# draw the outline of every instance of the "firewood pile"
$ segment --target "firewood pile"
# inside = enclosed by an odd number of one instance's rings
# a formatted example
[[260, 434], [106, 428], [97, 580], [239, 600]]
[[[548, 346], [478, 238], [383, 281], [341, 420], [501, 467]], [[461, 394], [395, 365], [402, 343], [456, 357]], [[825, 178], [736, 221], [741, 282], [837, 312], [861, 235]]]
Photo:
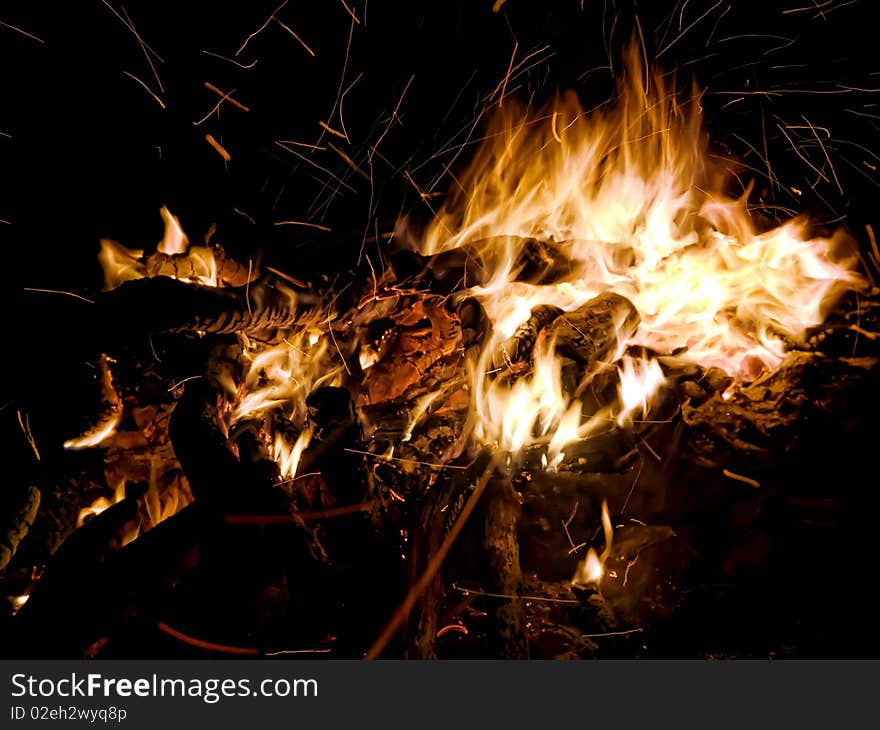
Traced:
[[59, 362], [49, 384], [29, 381], [23, 397], [3, 413], [4, 434], [23, 458], [0, 503], [0, 590], [10, 606], [0, 625], [0, 646], [14, 656], [90, 657], [225, 656], [586, 658], [600, 656], [785, 654], [793, 604], [805, 607], [808, 637], [822, 636], [828, 600], [817, 586], [857, 579], [870, 517], [851, 496], [866, 487], [861, 473], [873, 463], [880, 325], [877, 248], [864, 254], [846, 231], [817, 231], [805, 220], [763, 221], [728, 191], [706, 148], [697, 97], [678, 98], [658, 72], [647, 81], [636, 53], [629, 60], [617, 107], [587, 114], [571, 95], [540, 111], [505, 104], [447, 199], [424, 227], [403, 219], [353, 264], [308, 271], [294, 255], [236, 261], [208, 233], [202, 245], [191, 245], [177, 219], [164, 209], [165, 236], [153, 250], [102, 241], [103, 290], [92, 299], [61, 297], [50, 317]]
[[[95, 411], [81, 438], [69, 440], [61, 471], [31, 486], [3, 527], [4, 588], [30, 592], [28, 600], [8, 622], [10, 643], [19, 653], [75, 656], [262, 654], [295, 649], [333, 656], [363, 655], [422, 578], [399, 627], [378, 650], [388, 656], [588, 657], [598, 655], [603, 635], [617, 637], [616, 651], [635, 652], [647, 633], [675, 617], [696, 571], [732, 572], [769, 552], [771, 537], [758, 525], [768, 504], [811, 503], [788, 485], [786, 474], [803, 459], [818, 458], [816, 439], [828, 439], [828, 422], [841, 431], [823, 449], [857, 431], [870, 415], [877, 354], [877, 301], [854, 295], [778, 365], [747, 384], [671, 353], [650, 353], [662, 370], [662, 385], [637, 418], [610, 418], [549, 465], [546, 439], [512, 454], [474, 439], [468, 370], [491, 337], [491, 323], [472, 290], [481, 275], [443, 256], [391, 256], [382, 272], [358, 271], [343, 288], [337, 281], [304, 282], [278, 271], [222, 288], [168, 278], [163, 268], [98, 295], [89, 325], [105, 336], [95, 357]], [[573, 311], [538, 306], [493, 355], [493, 379], [510, 383], [530, 375], [539, 349], [550, 346], [561, 361], [561, 388], [588, 413], [621, 413], [621, 356], [647, 357], [646, 348], [626, 346], [639, 324], [640, 313], [625, 296], [606, 291]], [[291, 352], [310, 343], [318, 365], [280, 411], [273, 403], [272, 348]], [[546, 282], [566, 273], [551, 245], [531, 242], [521, 250], [541, 255], [519, 267], [523, 279]], [[711, 521], [728, 535], [703, 535], [702, 513], [721, 504]], [[453, 530], [458, 537], [435, 573], [430, 564]], [[603, 559], [591, 581], [588, 552]], [[248, 399], [262, 393], [263, 401], [248, 411]], [[32, 565], [47, 558], [37, 581]]]

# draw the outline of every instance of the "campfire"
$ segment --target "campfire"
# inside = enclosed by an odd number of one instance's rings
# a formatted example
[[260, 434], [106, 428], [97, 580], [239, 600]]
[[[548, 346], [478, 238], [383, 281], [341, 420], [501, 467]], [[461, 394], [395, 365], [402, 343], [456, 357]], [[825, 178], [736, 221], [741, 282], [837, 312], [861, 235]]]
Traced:
[[[589, 112], [569, 93], [538, 109], [505, 97], [488, 111], [480, 144], [428, 220], [404, 215], [381, 241], [382, 257], [361, 256], [356, 270], [323, 277], [233, 257], [211, 230], [197, 233], [163, 206], [164, 237], [147, 249], [103, 239], [100, 254], [105, 286], [83, 309], [83, 322], [95, 335], [92, 411], [64, 442], [63, 497], [36, 480], [0, 542], [14, 651], [65, 656], [256, 655], [555, 658], [639, 654], [650, 636], [693, 615], [692, 592], [705, 575], [731, 575], [768, 554], [758, 515], [766, 502], [809, 509], [815, 499], [785, 490], [786, 474], [834, 430], [859, 429], [875, 374], [877, 301], [871, 270], [850, 232], [819, 226], [805, 214], [774, 222], [751, 207], [752, 190], [731, 194], [740, 163], [715, 153], [702, 117], [700, 94], [649, 68], [634, 45], [612, 102]], [[39, 436], [19, 412], [20, 431], [39, 461]], [[27, 540], [43, 540], [52, 556], [39, 570]]]

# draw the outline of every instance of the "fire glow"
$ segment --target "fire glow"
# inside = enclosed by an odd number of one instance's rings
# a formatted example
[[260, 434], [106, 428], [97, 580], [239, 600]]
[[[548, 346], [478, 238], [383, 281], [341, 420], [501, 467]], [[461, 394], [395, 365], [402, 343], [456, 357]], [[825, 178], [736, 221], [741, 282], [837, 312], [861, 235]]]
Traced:
[[[724, 192], [732, 173], [710, 155], [697, 90], [680, 97], [658, 72], [646, 76], [637, 52], [632, 51], [614, 104], [586, 113], [572, 93], [539, 111], [528, 110], [511, 100], [495, 113], [483, 142], [421, 240], [426, 255], [463, 247], [489, 275], [489, 281], [466, 292], [479, 299], [494, 327], [491, 339], [471, 367], [474, 429], [477, 439], [513, 452], [532, 444], [550, 441], [549, 462], [558, 461], [565, 445], [584, 438], [611, 414], [581, 414], [580, 404], [565, 397], [559, 387], [560, 362], [548, 346], [535, 353], [531, 375], [509, 383], [492, 377], [492, 355], [538, 305], [554, 305], [569, 313], [602, 292], [613, 291], [630, 299], [642, 320], [634, 336], [618, 346], [642, 345], [659, 354], [673, 353], [707, 368], [717, 366], [742, 383], [781, 363], [788, 343], [802, 341], [806, 329], [820, 322], [845, 291], [863, 286], [846, 251], [851, 242], [842, 231], [829, 238], [809, 237], [809, 222], [800, 217], [763, 231], [749, 211], [748, 189], [736, 198]], [[622, 406], [620, 422], [644, 410], [663, 379], [656, 362], [635, 362], [624, 357], [620, 366]], [[571, 273], [550, 285], [518, 280], [522, 248], [529, 239], [554, 243]]]
[[[624, 352], [631, 345], [725, 371], [740, 383], [780, 364], [790, 343], [801, 341], [807, 328], [819, 323], [844, 292], [864, 286], [846, 252], [851, 242], [841, 231], [829, 238], [809, 237], [810, 222], [800, 217], [764, 231], [749, 211], [748, 188], [737, 198], [726, 193], [730, 164], [712, 158], [703, 126], [699, 93], [680, 95], [657, 73], [645, 75], [639, 55], [632, 52], [614, 103], [588, 114], [572, 93], [535, 112], [510, 101], [495, 111], [485, 138], [441, 209], [420, 236], [420, 252], [426, 256], [464, 248], [487, 275], [481, 284], [456, 294], [478, 299], [492, 324], [491, 333], [466, 363], [470, 403], [466, 436], [513, 456], [533, 445], [545, 447], [542, 465], [555, 470], [565, 458], [565, 449], [611, 423], [623, 427], [647, 413], [665, 377], [653, 354], [632, 358]], [[227, 427], [270, 412], [276, 426], [266, 434], [268, 449], [286, 482], [292, 481], [313, 434], [305, 399], [319, 385], [339, 385], [346, 365], [332, 329], [336, 315], [329, 304], [307, 313], [296, 327], [282, 331], [274, 342], [253, 341], [238, 335], [247, 369], [242, 378], [221, 378], [229, 403]], [[551, 337], [538, 338], [525, 371], [515, 378], [497, 378], [499, 349], [537, 307], [550, 305], [568, 313], [607, 291], [620, 295], [633, 304], [641, 320], [633, 335], [620, 321], [616, 346], [600, 367], [617, 367], [619, 379], [617, 407], [589, 413], [577, 395], [563, 391], [562, 364]], [[219, 247], [191, 246], [177, 218], [163, 207], [164, 237], [152, 255], [104, 240], [100, 257], [108, 290], [130, 279], [163, 275], [206, 286], [242, 286], [257, 280], [257, 270], [226, 259]], [[549, 283], [520, 279], [523, 248], [528, 240], [549, 242], [559, 258], [552, 264], [565, 273]], [[405, 442], [440, 394], [431, 392], [414, 407], [401, 442]], [[70, 449], [97, 445], [113, 434], [119, 415], [104, 430], [67, 443]], [[358, 352], [362, 369], [370, 368], [376, 359], [363, 345]], [[593, 575], [604, 561], [593, 555]], [[290, 291], [291, 307], [297, 309], [296, 295]]]

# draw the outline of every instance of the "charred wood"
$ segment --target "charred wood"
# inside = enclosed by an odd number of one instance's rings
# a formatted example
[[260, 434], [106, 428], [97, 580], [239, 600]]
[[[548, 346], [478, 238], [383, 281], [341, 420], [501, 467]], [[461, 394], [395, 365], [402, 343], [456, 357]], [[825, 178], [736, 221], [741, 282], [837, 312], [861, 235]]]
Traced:
[[550, 305], [539, 305], [532, 310], [529, 317], [502, 346], [500, 356], [496, 358], [496, 365], [501, 366], [505, 365], [512, 367], [522, 362], [528, 361], [532, 356], [539, 334], [563, 314], [563, 309]]
[[520, 564], [519, 539], [519, 525], [522, 500], [507, 477], [491, 479], [483, 496], [485, 516], [483, 538], [486, 566], [486, 583], [488, 591], [502, 597], [491, 600], [489, 609], [491, 630], [489, 638], [490, 652], [496, 657], [506, 659], [528, 659], [528, 651], [524, 602], [522, 598], [522, 574]]
[[230, 449], [218, 415], [218, 405], [224, 396], [205, 378], [188, 383], [170, 418], [169, 434], [175, 453], [188, 480], [194, 497], [223, 510], [237, 512], [273, 513], [286, 511], [286, 500], [282, 492], [274, 487], [259, 463], [251, 468], [241, 462]]
[[[493, 466], [491, 455], [486, 451], [482, 451], [467, 470], [449, 470], [441, 474], [422, 498], [416, 502], [415, 516], [411, 531], [411, 550], [408, 563], [410, 586], [415, 585], [427, 570], [466, 508], [470, 497], [485, 488], [489, 475], [485, 472]], [[445, 581], [441, 563], [415, 602], [408, 619], [405, 646], [406, 658], [427, 659], [436, 658], [436, 641], [442, 602], [445, 595]], [[478, 479], [477, 475], [482, 472], [484, 476]]]
[[793, 352], [776, 369], [763, 375], [748, 385], [737, 389], [726, 399], [714, 397], [699, 403], [685, 403], [682, 407], [683, 420], [688, 427], [687, 442], [700, 463], [720, 467], [732, 461], [750, 459], [752, 464], [769, 462], [774, 455], [788, 452], [802, 435], [798, 427], [846, 405], [840, 401], [840, 393], [849, 392], [852, 399], [860, 384], [868, 383], [870, 374], [877, 364], [876, 358], [833, 359], [810, 353]]
[[15, 554], [21, 542], [25, 537], [34, 523], [39, 509], [41, 494], [36, 487], [30, 485], [19, 495], [20, 499], [12, 499], [8, 496], [1, 502], [3, 523], [0, 527], [0, 571], [5, 569]]
[[640, 321], [639, 314], [631, 302], [621, 295], [611, 292], [605, 292], [592, 299], [575, 311], [562, 314], [545, 331], [545, 336], [551, 339], [558, 354], [576, 361], [587, 375], [596, 373], [603, 364], [611, 361], [624, 343], [635, 333]]
[[95, 517], [73, 533], [59, 549], [32, 590], [30, 598], [11, 622], [8, 643], [13, 654], [29, 656], [81, 656], [83, 651], [122, 622], [134, 611], [140, 611], [161, 601], [169, 589], [194, 563], [193, 548], [197, 547], [204, 533], [206, 516], [197, 506], [188, 507], [120, 550], [122, 534], [137, 516], [137, 503], [133, 497], [128, 497]]
[[353, 504], [363, 501], [366, 495], [367, 487], [363, 454], [363, 436], [350, 393], [344, 388], [323, 386], [310, 393], [306, 401], [314, 428], [312, 439], [302, 458], [299, 471], [304, 474], [319, 470], [335, 504]]
[[231, 287], [243, 287], [252, 279], [253, 273], [249, 268], [226, 256], [221, 247], [192, 246], [183, 254], [168, 254], [157, 251], [149, 255], [144, 263], [143, 270], [144, 275], [149, 278], [163, 276], [182, 280], [195, 279], [204, 273], [206, 261], [213, 261], [217, 280]]
[[392, 316], [395, 324], [385, 356], [367, 370], [361, 398], [366, 405], [400, 397], [411, 385], [419, 382], [436, 362], [453, 354], [460, 345], [461, 328], [457, 317], [446, 309], [445, 302], [439, 297], [428, 297], [418, 300], [405, 302]]
[[294, 325], [298, 318], [289, 290], [281, 285], [267, 280], [247, 287], [231, 288], [219, 288], [187, 283], [161, 276], [152, 278], [129, 281], [110, 291], [101, 294], [97, 300], [97, 323], [103, 325], [105, 341], [122, 340], [158, 333], [202, 332], [219, 335], [239, 332], [252, 335], [259, 335]]
[[491, 336], [492, 324], [479, 300], [474, 297], [467, 297], [458, 304], [457, 311], [461, 327], [462, 337], [462, 344], [466, 352], [479, 347]]

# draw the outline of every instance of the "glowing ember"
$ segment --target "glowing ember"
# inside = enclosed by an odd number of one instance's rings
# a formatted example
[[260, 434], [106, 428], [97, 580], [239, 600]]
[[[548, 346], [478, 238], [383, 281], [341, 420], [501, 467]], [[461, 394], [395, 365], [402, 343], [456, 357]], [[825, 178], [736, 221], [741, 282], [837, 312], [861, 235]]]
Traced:
[[[642, 320], [631, 342], [664, 354], [684, 348], [682, 356], [705, 367], [718, 366], [741, 382], [781, 363], [787, 341], [801, 340], [807, 327], [818, 324], [843, 292], [863, 286], [844, 253], [848, 240], [842, 232], [829, 238], [810, 237], [808, 221], [797, 218], [763, 232], [749, 214], [745, 192], [739, 199], [724, 193], [728, 171], [708, 154], [698, 95], [677, 96], [658, 72], [646, 77], [637, 53], [632, 52], [613, 107], [586, 113], [572, 93], [535, 114], [510, 100], [495, 115], [484, 141], [422, 238], [426, 255], [464, 247], [489, 276], [466, 294], [479, 298], [495, 328], [482, 356], [470, 365], [476, 438], [511, 451], [550, 439], [557, 458], [565, 444], [589, 435], [592, 414], [578, 415], [559, 387], [559, 362], [549, 347], [536, 352], [530, 377], [513, 381], [492, 378], [490, 357], [538, 305], [554, 305], [569, 312], [609, 289], [630, 299]], [[657, 364], [624, 362], [621, 371], [622, 420], [644, 410], [662, 378]], [[566, 273], [549, 284], [519, 281], [528, 239], [551, 242], [565, 259]]]
[[21, 608], [27, 602], [30, 597], [30, 594], [23, 594], [11, 597], [12, 607], [12, 613], [14, 614], [18, 612]]

